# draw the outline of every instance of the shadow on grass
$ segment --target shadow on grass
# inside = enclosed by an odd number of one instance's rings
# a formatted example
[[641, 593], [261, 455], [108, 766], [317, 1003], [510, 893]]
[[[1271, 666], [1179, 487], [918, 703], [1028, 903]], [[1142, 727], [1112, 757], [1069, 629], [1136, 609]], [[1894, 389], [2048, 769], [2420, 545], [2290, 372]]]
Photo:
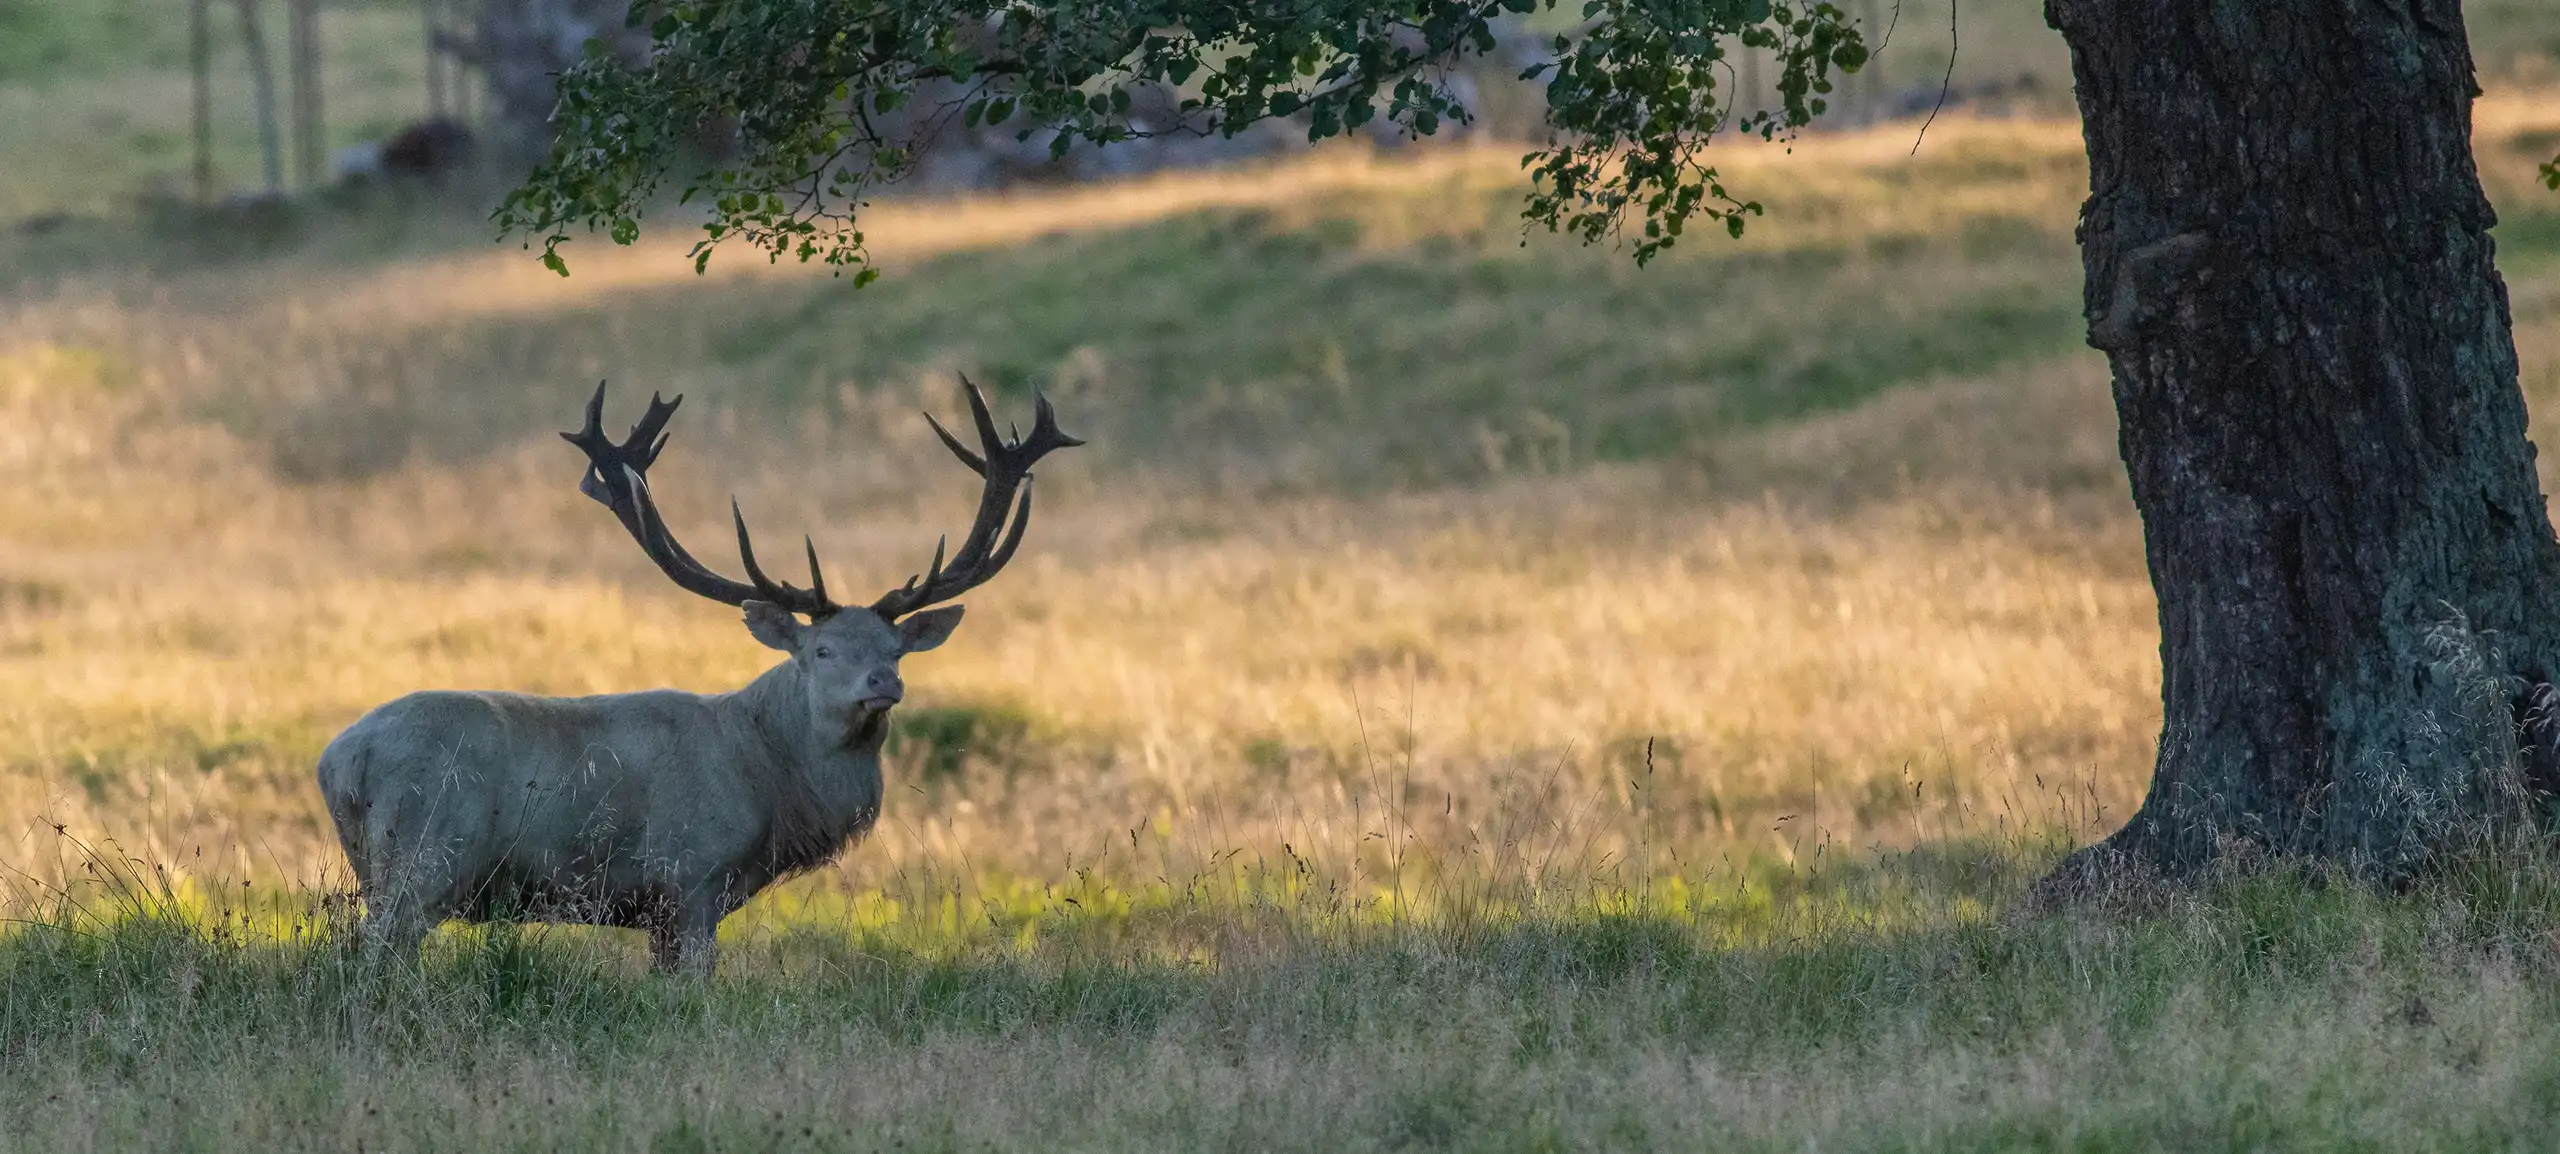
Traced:
[[1857, 1149], [2545, 1149], [2560, 1023], [2551, 935], [2560, 924], [2560, 874], [2549, 852], [2481, 856], [2395, 894], [2288, 867], [2234, 874], [2104, 907], [2028, 915], [2010, 901], [2049, 856], [1959, 843], [1827, 869], [1604, 893], [1496, 917], [1398, 917], [1245, 894], [1181, 902], [1157, 893], [967, 917], [910, 893], [899, 916], [817, 919], [738, 936], [711, 982], [650, 974], [620, 932], [482, 926], [439, 933], [419, 965], [369, 970], [349, 947], [344, 905], [286, 892], [223, 900], [177, 885], [158, 903], [17, 905], [0, 939], [0, 1107], [27, 1121], [30, 1148], [280, 1148], [376, 1149], [999, 1150], [1118, 1149], [1428, 1150]]
[[18, 905], [0, 939], [0, 1052], [110, 1070], [186, 1056], [212, 1040], [378, 1047], [422, 1058], [535, 1040], [596, 1058], [653, 1048], [668, 1036], [855, 1034], [914, 1043], [949, 1033], [1003, 1037], [1027, 1030], [1126, 1039], [1166, 1032], [1279, 1032], [1307, 1044], [1357, 1039], [1433, 1021], [1454, 1004], [1504, 1021], [1525, 1051], [1632, 1037], [1727, 1044], [1766, 1054], [1868, 1044], [1909, 1033], [2015, 1041], [2092, 1014], [2137, 1029], [2182, 996], [2237, 1002], [2330, 981], [2343, 970], [2414, 972], [2489, 958], [2544, 974], [2560, 924], [2560, 871], [2546, 855], [2466, 860], [2407, 893], [2387, 894], [2292, 867], [2231, 876], [2136, 904], [2027, 916], [2012, 900], [2050, 856], [1958, 841], [1808, 872], [1763, 869], [1710, 886], [1660, 879], [1649, 896], [1596, 892], [1576, 906], [1457, 917], [1279, 903], [1244, 892], [1217, 899], [1142, 892], [1099, 914], [1076, 902], [946, 921], [917, 915], [863, 925], [803, 919], [735, 936], [714, 982], [651, 974], [621, 931], [498, 925], [448, 928], [415, 965], [369, 968], [356, 956], [344, 897], [170, 887], [150, 896]]

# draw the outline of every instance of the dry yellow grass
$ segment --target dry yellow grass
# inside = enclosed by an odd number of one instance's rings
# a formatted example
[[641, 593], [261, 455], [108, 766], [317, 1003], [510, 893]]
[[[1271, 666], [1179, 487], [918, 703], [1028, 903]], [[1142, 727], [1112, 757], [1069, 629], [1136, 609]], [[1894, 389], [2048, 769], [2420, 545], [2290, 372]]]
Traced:
[[[1908, 774], [1982, 805], [2100, 778], [2120, 806], [2151, 734], [2147, 595], [2138, 573], [2101, 555], [2132, 548], [2121, 520], [2088, 542], [2044, 504], [2019, 496], [1980, 507], [1927, 495], [1827, 518], [1756, 503], [1666, 510], [1660, 472], [1631, 469], [1459, 495], [1232, 505], [1092, 486], [1043, 508], [1032, 555], [974, 603], [966, 640], [915, 664], [920, 703], [1012, 706], [1032, 718], [1028, 747], [986, 759], [949, 798], [900, 793], [879, 841], [847, 859], [856, 875], [908, 865], [918, 852], [1026, 874], [1101, 851], [1124, 829], [1173, 816], [1201, 843], [1349, 845], [1356, 831], [1313, 839], [1292, 823], [1338, 819], [1391, 778], [1407, 803], [1482, 824], [1508, 806], [1625, 808], [1621, 786], [1655, 738], [1661, 832], [1698, 852], [1802, 840], [1765, 829], [1781, 812], [1825, 830], [1909, 833]], [[12, 574], [24, 589], [81, 590], [11, 612], [0, 684], [11, 748], [10, 808], [154, 839], [159, 861], [246, 843], [304, 877], [332, 856], [306, 775], [318, 739], [368, 706], [417, 687], [502, 686], [561, 693], [736, 685], [767, 661], [724, 609], [588, 575], [367, 573], [343, 554], [361, 549], [391, 571], [471, 548], [609, 557], [594, 568], [631, 575], [551, 453], [504, 470], [409, 470], [352, 493], [243, 492], [240, 484], [129, 531], [126, 547]], [[851, 556], [909, 565], [936, 523], [871, 519]], [[950, 506], [962, 479], [917, 452], [918, 473]], [[106, 496], [96, 515], [125, 521], [124, 502]], [[862, 512], [819, 497], [801, 508]]]
[[[955, 644], [913, 664], [918, 699], [968, 745], [957, 775], [922, 779], [937, 750], [910, 745], [882, 831], [822, 883], [863, 887], [920, 867], [1053, 879], [1075, 862], [1146, 877], [1170, 861], [1105, 857], [1150, 827], [1170, 853], [1291, 850], [1350, 865], [1396, 851], [1369, 826], [1382, 805], [1417, 844], [1464, 846], [1471, 830], [1570, 829], [1583, 862], [1622, 861], [1644, 846], [1649, 868], [1918, 836], [1965, 823], [2100, 824], [2137, 801], [2156, 728], [2155, 638], [2136, 525], [2121, 495], [2102, 363], [2078, 354], [1890, 394], [1845, 411], [1726, 435], [1671, 458], [1397, 494], [1229, 486], [1105, 443], [1054, 466], [1026, 559], [980, 596]], [[371, 389], [354, 364], [396, 345], [446, 405], [571, 414], [584, 382], [512, 380], [474, 345], [470, 318], [494, 311], [605, 318], [576, 332], [585, 379], [666, 369], [710, 340], [671, 298], [764, 289], [694, 282], [667, 250], [583, 255], [565, 284], [510, 251], [314, 273], [286, 264], [216, 270], [142, 287], [99, 279], [23, 294], [0, 323], [0, 813], [16, 814], [0, 862], [45, 870], [56, 822], [182, 863], [206, 859], [312, 879], [336, 859], [307, 775], [319, 743], [367, 707], [416, 688], [469, 685], [558, 693], [736, 685], [768, 661], [727, 611], [666, 590], [572, 485], [574, 466], [539, 420], [485, 451], [302, 481], [278, 474], [278, 438], [364, 438], [357, 422], [281, 425], [260, 416]], [[945, 378], [853, 381], [779, 421], [730, 405], [687, 411], [661, 482], [683, 526], [710, 547], [719, 496], [734, 487], [768, 534], [813, 527], [847, 588], [901, 577], [960, 516], [970, 490], [909, 413], [949, 402]], [[1509, 249], [1493, 190], [1512, 176], [1508, 159], [1456, 151], [1396, 162], [1333, 154], [1266, 171], [1169, 177], [1131, 187], [884, 208], [873, 232], [893, 263], [1218, 209], [1269, 208], [1288, 228], [1348, 217], [1371, 248], [1404, 249], [1456, 234]], [[2077, 139], [2069, 125], [1954, 120], [1931, 137], [1947, 179], [1915, 186], [1902, 159], [1907, 127], [1736, 154], [1734, 176], [1783, 206], [1745, 245], [1838, 253], [2000, 218], [2055, 236], [2069, 229]], [[2538, 272], [2517, 278], [2520, 325], [2536, 400], [2554, 392], [2555, 284]], [[2550, 127], [2549, 102], [2484, 105], [2499, 140]], [[1099, 386], [1069, 405], [1070, 424], [1148, 402]], [[1801, 322], [1860, 324], [1851, 301]]]

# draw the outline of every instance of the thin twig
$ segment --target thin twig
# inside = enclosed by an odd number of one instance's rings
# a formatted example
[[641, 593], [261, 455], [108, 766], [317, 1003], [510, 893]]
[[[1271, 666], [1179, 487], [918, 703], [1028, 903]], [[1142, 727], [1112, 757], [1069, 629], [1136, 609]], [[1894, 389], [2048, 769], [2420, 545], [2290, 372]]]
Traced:
[[1911, 154], [1916, 156], [1929, 128], [1944, 107], [1952, 87], [1952, 76], [1959, 50], [1959, 14], [1961, 0], [1950, 0], [1950, 54], [1941, 89], [1936, 102], [1915, 139]]

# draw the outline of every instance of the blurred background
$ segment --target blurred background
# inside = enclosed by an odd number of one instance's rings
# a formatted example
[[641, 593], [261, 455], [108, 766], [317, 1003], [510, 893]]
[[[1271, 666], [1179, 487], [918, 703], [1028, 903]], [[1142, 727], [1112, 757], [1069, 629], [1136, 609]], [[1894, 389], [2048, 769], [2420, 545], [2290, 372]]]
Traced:
[[[1025, 558], [977, 594], [955, 644], [912, 661], [880, 833], [811, 886], [865, 887], [912, 868], [1041, 880], [1083, 868], [1137, 879], [1243, 851], [1374, 874], [1406, 846], [1529, 845], [1583, 866], [1666, 874], [1973, 829], [2087, 837], [2139, 801], [2157, 732], [2157, 640], [2138, 527], [2116, 457], [2104, 360], [2083, 345], [2074, 218], [2087, 181], [2064, 50], [2029, 0], [1851, 4], [1886, 47], [1794, 143], [1720, 142], [1725, 183], [1767, 207], [1742, 240], [1692, 239], [1651, 266], [1521, 230], [1519, 157], [1536, 126], [1536, 94], [1506, 79], [1538, 52], [1539, 29], [1516, 27], [1472, 87], [1483, 118], [1445, 140], [1167, 142], [1050, 163], [1009, 136], [957, 139], [869, 213], [876, 286], [728, 252], [694, 275], [686, 219], [669, 209], [636, 247], [574, 242], [567, 280], [495, 235], [487, 213], [540, 139], [547, 71], [620, 22], [588, 0], [0, 0], [0, 815], [0, 861], [39, 874], [62, 863], [58, 830], [282, 881], [320, 878], [337, 858], [309, 776], [319, 747], [365, 709], [413, 689], [453, 686], [563, 693], [737, 686], [769, 662], [728, 610], [674, 591], [575, 485], [581, 461], [555, 439], [601, 378], [618, 428], [653, 390], [688, 397], [656, 482], [681, 534], [719, 556], [732, 491], [769, 540], [809, 531], [844, 591], [893, 586], [964, 522], [976, 490], [916, 414], [953, 412], [963, 371], [1019, 418], [1039, 387], [1091, 446], [1048, 464]], [[2560, 374], [2560, 203], [2533, 176], [2560, 147], [2560, 24], [2542, 0], [2467, 4], [2485, 90], [2475, 124], [2539, 437], [2549, 439]]]

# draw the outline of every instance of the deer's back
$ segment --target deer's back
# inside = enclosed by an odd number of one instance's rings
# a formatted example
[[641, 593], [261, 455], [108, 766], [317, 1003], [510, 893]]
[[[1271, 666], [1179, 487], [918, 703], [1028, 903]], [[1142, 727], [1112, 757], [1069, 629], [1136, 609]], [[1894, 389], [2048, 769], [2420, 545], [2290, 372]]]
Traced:
[[370, 712], [332, 741], [319, 763], [319, 784], [360, 877], [392, 842], [447, 855], [460, 875], [503, 868], [536, 876], [601, 868], [597, 863], [649, 863], [722, 857], [751, 818], [752, 799], [735, 795], [741, 742], [709, 698], [673, 690], [560, 699], [500, 692], [431, 691], [411, 694]]

